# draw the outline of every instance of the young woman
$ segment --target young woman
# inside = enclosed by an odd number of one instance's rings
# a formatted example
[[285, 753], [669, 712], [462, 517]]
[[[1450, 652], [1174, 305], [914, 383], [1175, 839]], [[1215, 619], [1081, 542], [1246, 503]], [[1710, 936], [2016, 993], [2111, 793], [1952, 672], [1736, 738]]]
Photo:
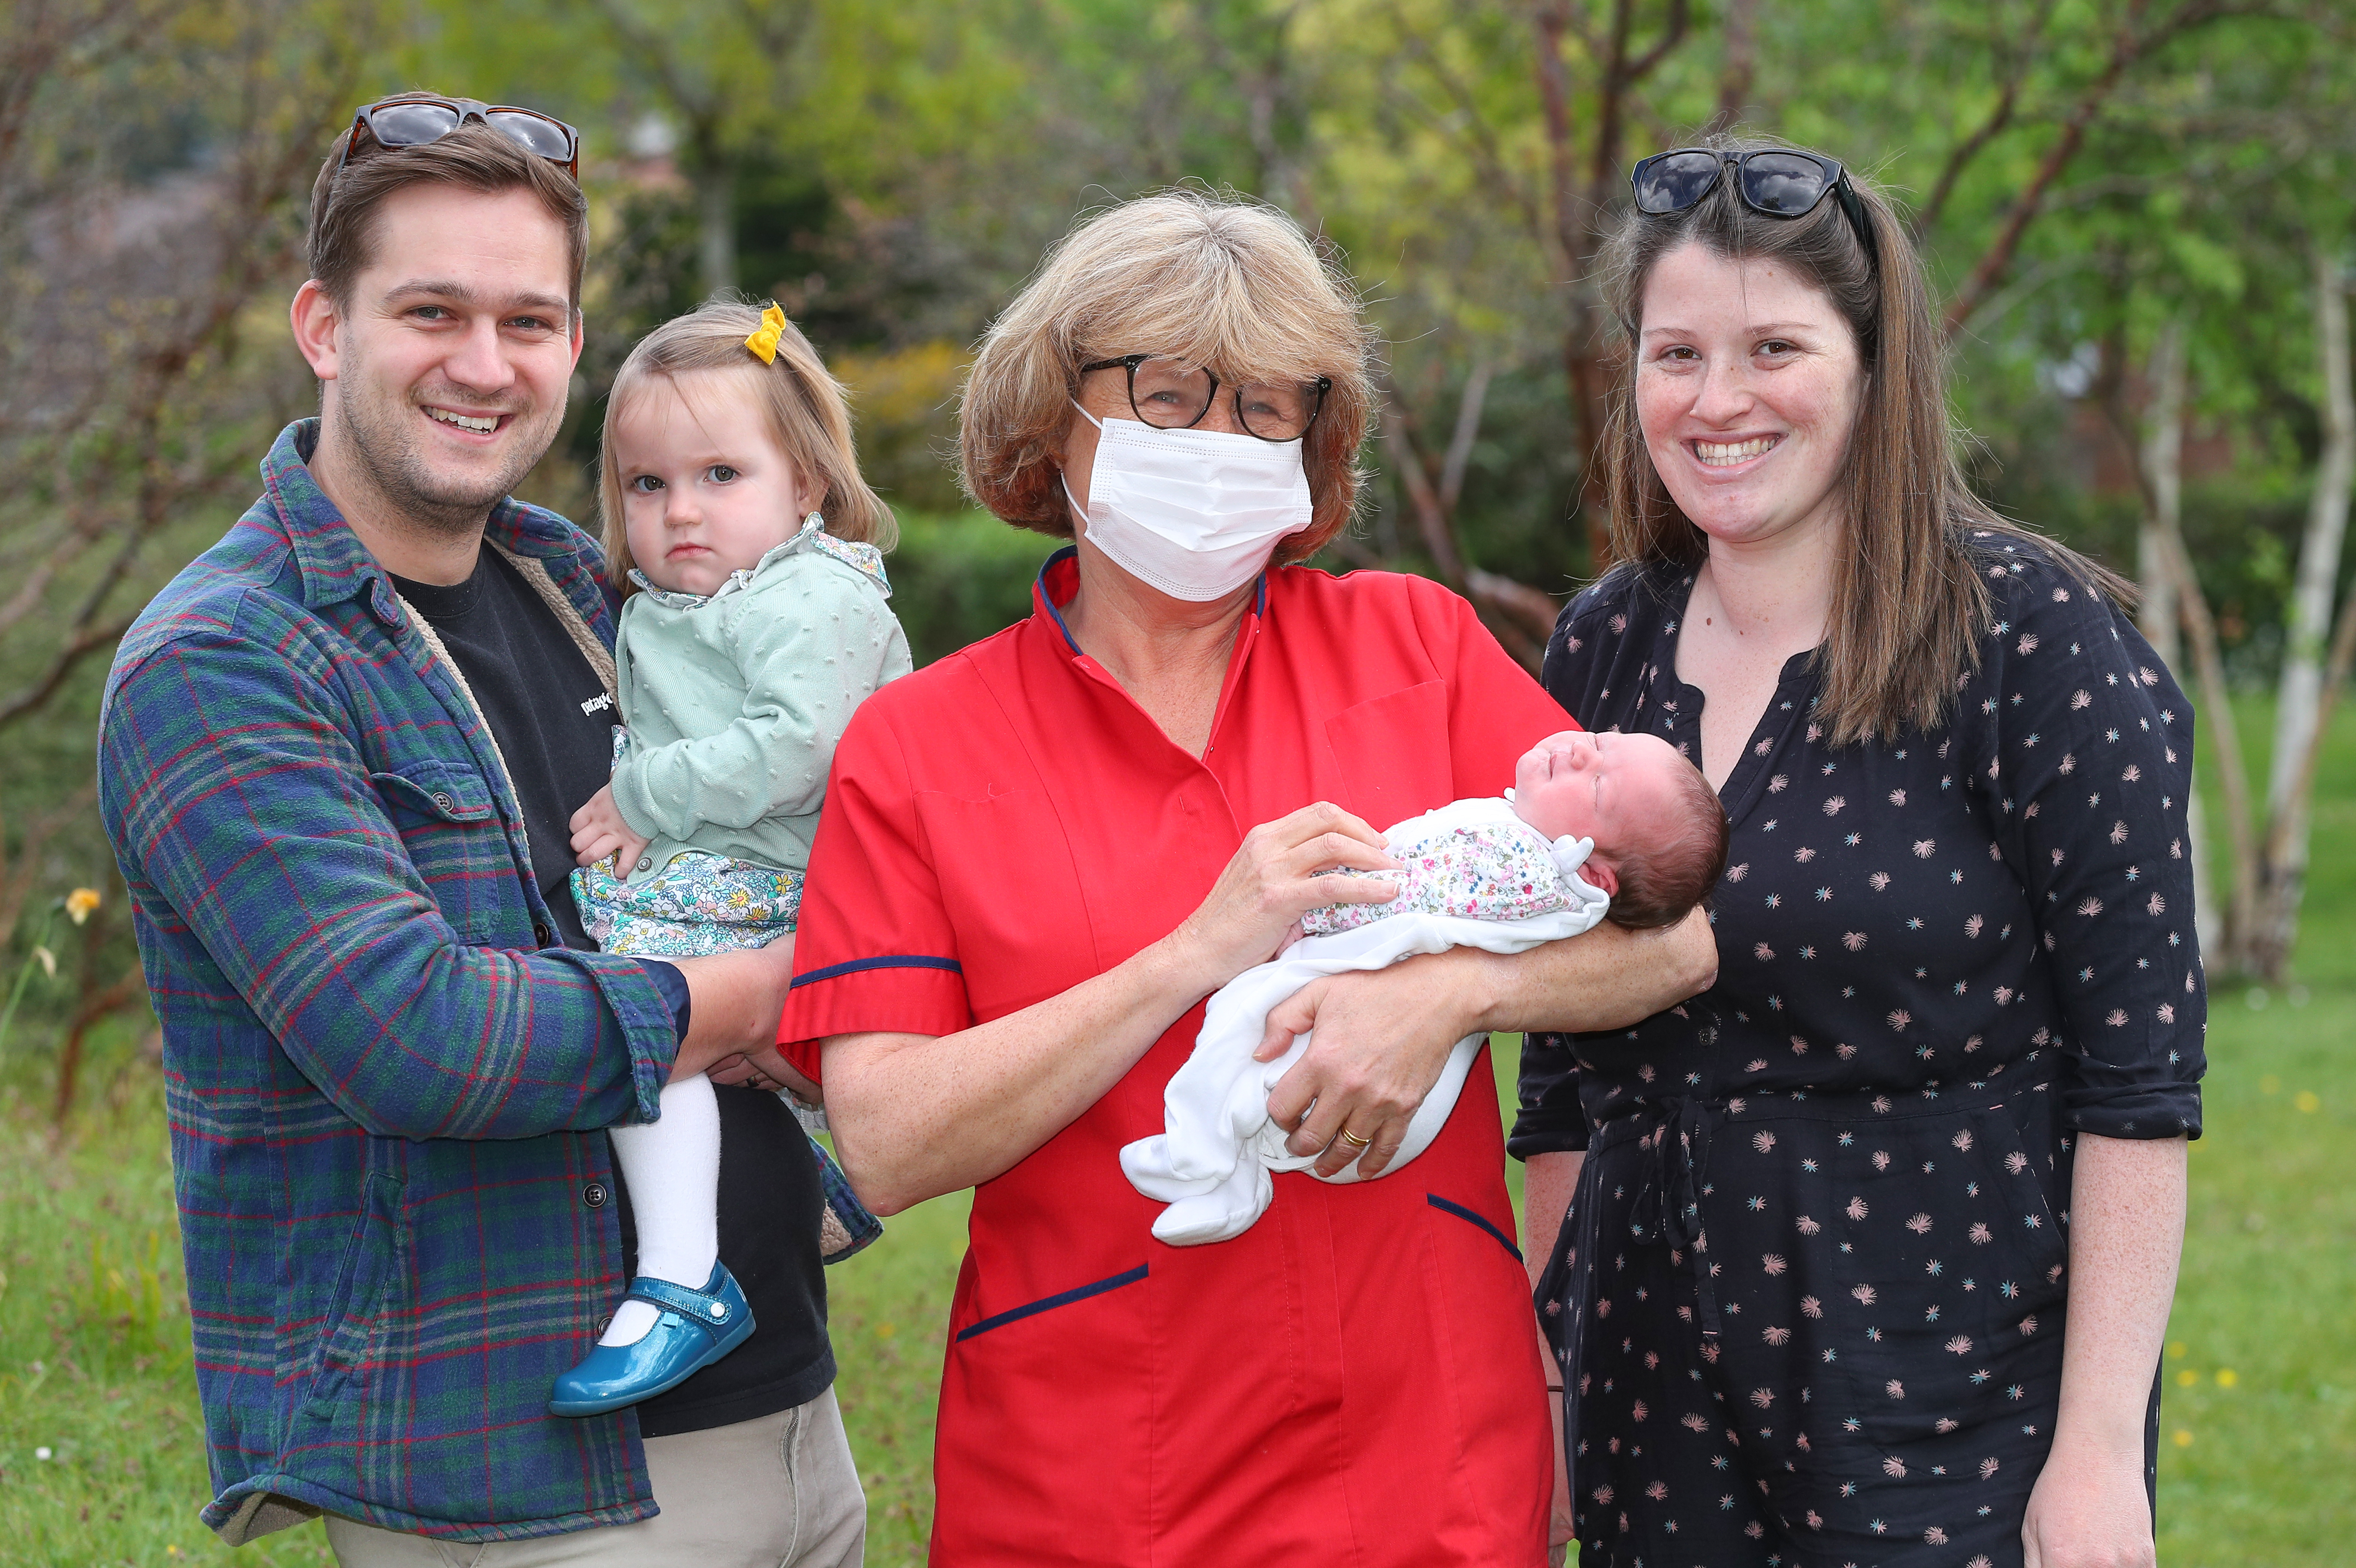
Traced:
[[2183, 813], [2193, 750], [2190, 705], [2113, 601], [2115, 580], [2061, 547], [1998, 521], [1968, 494], [1954, 459], [1940, 347], [1918, 258], [1882, 197], [1815, 153], [1722, 140], [1638, 164], [1635, 207], [1612, 248], [1612, 300], [1633, 352], [1608, 450], [1614, 566], [1567, 610], [1547, 654], [1546, 684], [1589, 728], [1652, 732], [1685, 748], [1721, 793], [1733, 835], [1714, 915], [1723, 969], [1711, 991], [1632, 1030], [1531, 1041], [1515, 1148], [1530, 1158], [1531, 1214], [1562, 1217], [1538, 1294], [1564, 1367], [1576, 1530], [1588, 1564], [2149, 1563], [2156, 1374], [2181, 1238], [2187, 1137], [2197, 1134], [2204, 1005]]

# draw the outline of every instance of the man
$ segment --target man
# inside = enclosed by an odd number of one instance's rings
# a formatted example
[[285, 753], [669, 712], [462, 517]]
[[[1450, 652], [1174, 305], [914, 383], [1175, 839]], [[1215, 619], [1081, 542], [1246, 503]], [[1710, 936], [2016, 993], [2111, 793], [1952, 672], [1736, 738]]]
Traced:
[[587, 232], [572, 129], [542, 116], [413, 93], [364, 109], [327, 156], [311, 200], [309, 278], [291, 307], [294, 339], [322, 383], [321, 416], [288, 426], [263, 463], [264, 492], [234, 528], [161, 593], [120, 645], [101, 722], [101, 805], [133, 897], [148, 984], [162, 1023], [176, 1179], [215, 1497], [203, 1516], [231, 1545], [322, 1512], [341, 1563], [857, 1563], [865, 1512], [834, 1402], [818, 1250], [819, 1182], [807, 1141], [774, 1093], [722, 1087], [721, 1251], [754, 1308], [754, 1337], [669, 1393], [614, 1415], [572, 1420], [546, 1412], [552, 1381], [587, 1351], [632, 1273], [628, 1211], [603, 1128], [654, 1115], [666, 1080], [715, 1067], [744, 1085], [743, 1054], [771, 1046], [789, 977], [791, 944], [674, 964], [595, 953], [571, 903], [568, 817], [608, 776], [616, 596], [594, 542], [563, 519], [508, 498], [555, 436], [583, 338], [578, 300]]

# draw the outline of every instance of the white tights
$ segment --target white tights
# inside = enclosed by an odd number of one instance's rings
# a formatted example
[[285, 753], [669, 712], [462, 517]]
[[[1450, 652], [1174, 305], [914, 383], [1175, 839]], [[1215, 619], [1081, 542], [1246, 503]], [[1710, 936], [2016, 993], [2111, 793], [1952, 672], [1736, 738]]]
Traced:
[[[717, 1262], [716, 1204], [721, 1135], [716, 1099], [709, 1079], [701, 1075], [670, 1082], [661, 1091], [659, 1121], [614, 1126], [609, 1132], [635, 1217], [637, 1249], [636, 1272], [698, 1291], [704, 1288]], [[643, 1337], [656, 1325], [659, 1308], [634, 1298], [622, 1302], [599, 1343], [625, 1347]]]

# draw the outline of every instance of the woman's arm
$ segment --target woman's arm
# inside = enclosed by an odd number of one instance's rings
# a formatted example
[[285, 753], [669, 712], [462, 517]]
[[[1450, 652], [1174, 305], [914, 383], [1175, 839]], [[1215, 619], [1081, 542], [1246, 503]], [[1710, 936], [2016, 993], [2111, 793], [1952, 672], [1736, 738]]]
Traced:
[[[1525, 1165], [1525, 1217], [1523, 1242], [1526, 1266], [1534, 1293], [1558, 1242], [1561, 1225], [1566, 1217], [1585, 1156], [1583, 1151], [1533, 1155]], [[1549, 1372], [1549, 1383], [1559, 1385], [1559, 1372]]]
[[1101, 1098], [1180, 1016], [1210, 992], [1274, 951], [1288, 928], [1307, 909], [1333, 902], [1382, 902], [1397, 892], [1389, 882], [1314, 875], [1336, 865], [1379, 872], [1395, 866], [1374, 829], [1332, 804], [1321, 802], [1250, 831], [1206, 899], [1175, 931], [1110, 970], [1044, 1002], [948, 1036], [867, 1033], [833, 1036], [824, 1041], [826, 1097], [838, 1152], [861, 1199], [881, 1215], [992, 1178], [1028, 1155]]
[[2178, 1273], [2186, 1212], [2187, 1141], [2183, 1138], [2137, 1141], [2080, 1133], [2075, 1159], [2070, 1220], [2068, 1312], [2059, 1412], [2052, 1448], [2032, 1491], [2023, 1527], [2027, 1568], [2136, 1568], [2155, 1563], [2154, 1525], [2145, 1482], [2146, 1415]]
[[[1535, 1292], [1559, 1240], [1559, 1231], [1584, 1160], [1583, 1151], [1535, 1155], [1526, 1163], [1524, 1246], [1526, 1265]], [[1572, 1538], [1574, 1528], [1561, 1393], [1565, 1369], [1560, 1367], [1541, 1320], [1538, 1330], [1542, 1362], [1546, 1369], [1555, 1448], [1555, 1478], [1549, 1524], [1548, 1545], [1561, 1545]]]
[[1270, 1012], [1259, 1059], [1280, 1056], [1295, 1036], [1315, 1028], [1317, 1038], [1269, 1094], [1270, 1117], [1295, 1130], [1288, 1146], [1297, 1155], [1324, 1153], [1315, 1168], [1330, 1176], [1358, 1155], [1359, 1146], [1339, 1139], [1344, 1128], [1368, 1143], [1358, 1168], [1368, 1178], [1387, 1168], [1456, 1040], [1478, 1031], [1585, 1031], [1621, 1028], [1661, 1011], [1714, 984], [1718, 956], [1706, 915], [1697, 909], [1676, 928], [1635, 933], [1612, 925], [1508, 957], [1464, 948], [1409, 960], [1378, 972], [1343, 974], [1314, 982]]

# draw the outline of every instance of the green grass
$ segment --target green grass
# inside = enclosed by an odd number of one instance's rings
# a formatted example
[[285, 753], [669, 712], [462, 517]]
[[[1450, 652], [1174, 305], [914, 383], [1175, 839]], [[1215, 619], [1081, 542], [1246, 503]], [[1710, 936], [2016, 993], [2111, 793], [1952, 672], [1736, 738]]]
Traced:
[[[2345, 1316], [2356, 1294], [2356, 713], [2335, 726], [2296, 985], [2286, 993], [2221, 989], [2213, 998], [2204, 1139], [2193, 1146], [2190, 1233], [2169, 1336], [2160, 1482], [2161, 1558], [2174, 1568], [2317, 1568], [2345, 1562], [2356, 1523], [2356, 1343]], [[0, 1565], [170, 1564], [199, 1560], [292, 1566], [330, 1562], [316, 1523], [229, 1553], [195, 1519], [208, 1491], [155, 1067], [137, 1046], [145, 1020], [93, 1036], [82, 1110], [61, 1140], [48, 1127], [51, 1064], [22, 1031], [0, 1078]], [[929, 1451], [946, 1315], [963, 1240], [965, 1200], [951, 1197], [896, 1217], [879, 1245], [830, 1273], [841, 1400], [871, 1504], [870, 1563], [884, 1568], [921, 1563], [931, 1511]], [[2254, 703], [2242, 711], [2244, 738], [2262, 751], [2271, 716]], [[1511, 1084], [1513, 1050], [1498, 1062], [1501, 1083]]]

